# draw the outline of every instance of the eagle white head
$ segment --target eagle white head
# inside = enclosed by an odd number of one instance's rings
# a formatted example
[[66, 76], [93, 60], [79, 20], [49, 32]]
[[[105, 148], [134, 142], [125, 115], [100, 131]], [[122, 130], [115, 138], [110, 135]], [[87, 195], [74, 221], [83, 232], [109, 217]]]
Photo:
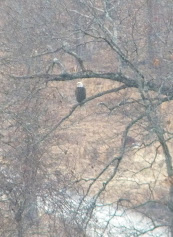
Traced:
[[59, 61], [56, 57], [53, 59], [53, 63], [58, 63]]
[[77, 82], [77, 87], [84, 87], [83, 83], [81, 82]]

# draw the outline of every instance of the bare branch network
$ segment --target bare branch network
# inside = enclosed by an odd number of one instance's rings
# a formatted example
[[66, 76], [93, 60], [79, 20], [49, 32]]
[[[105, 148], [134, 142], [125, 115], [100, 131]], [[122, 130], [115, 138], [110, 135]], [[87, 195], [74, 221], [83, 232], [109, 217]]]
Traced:
[[[16, 79], [25, 79], [23, 80], [30, 79], [34, 79], [38, 78], [43, 79], [44, 82], [57, 81], [70, 81], [78, 79], [88, 79], [99, 78], [107, 80], [111, 80], [116, 82], [123, 83], [125, 87], [124, 89], [127, 88], [139, 88], [139, 85], [138, 80], [132, 79], [123, 75], [121, 72], [117, 73], [96, 73], [91, 71], [88, 71], [84, 72], [79, 72], [71, 74], [72, 73], [65, 73], [57, 75], [47, 74], [39, 74], [28, 76], [10, 76], [11, 78]], [[153, 81], [151, 80], [152, 81], [147, 81], [142, 84], [144, 92], [148, 92], [151, 91], [156, 92], [162, 95], [167, 96], [167, 100], [165, 98], [165, 101], [167, 101], [172, 100], [173, 88], [173, 86], [164, 85], [163, 83], [159, 85]], [[111, 93], [115, 91], [111, 91], [107, 93]], [[166, 81], [165, 84], [167, 84]]]
[[[0, 78], [1, 82], [0, 91], [0, 236], [27, 237], [57, 236], [66, 237], [106, 237], [148, 236], [173, 237], [173, 121], [173, 79], [172, 68], [173, 62], [172, 39], [172, 0], [64, 0], [34, 1], [7, 0], [0, 2], [1, 9], [0, 30]], [[79, 81], [77, 89], [82, 88], [84, 93], [75, 93], [76, 81]]]

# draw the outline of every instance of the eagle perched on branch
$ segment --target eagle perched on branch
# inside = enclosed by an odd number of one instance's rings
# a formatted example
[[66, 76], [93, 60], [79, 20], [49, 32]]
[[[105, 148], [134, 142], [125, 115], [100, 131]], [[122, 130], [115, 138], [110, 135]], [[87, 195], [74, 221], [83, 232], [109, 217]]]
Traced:
[[77, 82], [77, 86], [75, 92], [77, 102], [80, 103], [84, 100], [86, 99], [86, 90], [82, 82]]

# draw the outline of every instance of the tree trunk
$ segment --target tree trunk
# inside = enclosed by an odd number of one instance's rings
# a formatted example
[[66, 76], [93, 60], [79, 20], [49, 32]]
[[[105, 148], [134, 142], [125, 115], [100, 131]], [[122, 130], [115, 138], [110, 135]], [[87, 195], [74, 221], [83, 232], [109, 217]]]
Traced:
[[148, 27], [147, 43], [148, 47], [148, 63], [151, 65], [153, 63], [154, 57], [154, 52], [153, 37], [153, 31], [152, 27], [153, 17], [153, 0], [148, 0], [147, 5], [147, 11]]

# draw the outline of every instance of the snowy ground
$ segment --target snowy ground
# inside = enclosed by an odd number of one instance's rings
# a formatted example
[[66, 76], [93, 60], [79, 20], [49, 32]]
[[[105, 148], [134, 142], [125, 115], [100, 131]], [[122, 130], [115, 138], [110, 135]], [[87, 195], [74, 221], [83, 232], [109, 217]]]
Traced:
[[148, 237], [154, 236], [152, 237], [167, 237], [169, 236], [168, 229], [164, 227], [158, 223], [153, 223], [151, 219], [145, 217], [141, 214], [133, 211], [128, 211], [116, 210], [111, 207], [105, 206], [99, 206], [101, 207], [97, 207], [94, 213], [95, 219], [91, 225], [90, 223], [89, 234], [93, 237], [135, 237], [139, 236]]
[[[94, 209], [88, 223], [87, 228], [87, 235], [90, 237], [139, 237], [137, 236], [146, 237], [169, 237], [168, 228], [158, 223], [154, 222], [149, 218], [133, 210], [126, 210], [126, 211], [122, 208], [113, 207], [112, 205], [105, 205], [97, 204]], [[67, 222], [72, 223], [74, 217], [78, 216], [78, 224], [81, 226], [86, 221], [85, 216], [87, 219], [92, 209], [92, 201], [87, 201], [82, 203], [79, 209], [78, 208], [82, 197], [69, 195], [68, 198], [64, 196], [64, 200], [58, 200], [53, 198], [49, 201], [43, 203], [39, 200], [39, 205], [41, 209], [50, 214], [55, 214], [64, 218]], [[75, 213], [80, 213], [79, 215]], [[61, 213], [58, 211], [61, 210]]]

